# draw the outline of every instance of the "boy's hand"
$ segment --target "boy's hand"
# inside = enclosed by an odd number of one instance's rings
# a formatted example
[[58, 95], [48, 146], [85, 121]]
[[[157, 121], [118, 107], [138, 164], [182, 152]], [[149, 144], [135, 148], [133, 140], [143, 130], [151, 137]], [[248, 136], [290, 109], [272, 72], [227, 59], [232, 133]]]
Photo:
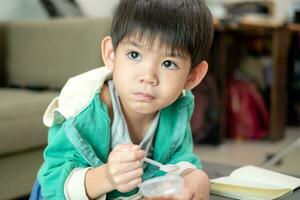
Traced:
[[140, 146], [132, 144], [118, 144], [112, 151], [109, 155], [107, 166], [107, 176], [114, 188], [121, 192], [127, 192], [135, 188], [142, 181], [141, 177], [143, 173], [142, 163], [142, 159], [146, 156], [144, 151], [140, 149]]
[[179, 199], [182, 200], [209, 200], [210, 184], [208, 176], [202, 170], [194, 169], [183, 176], [184, 180], [184, 189], [182, 194]]

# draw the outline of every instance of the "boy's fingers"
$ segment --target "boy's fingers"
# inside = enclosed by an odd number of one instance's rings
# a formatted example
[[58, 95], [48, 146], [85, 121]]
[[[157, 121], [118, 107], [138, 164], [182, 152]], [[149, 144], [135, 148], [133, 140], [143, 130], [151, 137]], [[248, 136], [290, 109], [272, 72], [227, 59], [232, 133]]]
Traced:
[[139, 145], [131, 144], [119, 144], [115, 146], [114, 150], [120, 151], [124, 151], [137, 150], [141, 148]]
[[123, 184], [118, 187], [117, 188], [118, 191], [123, 192], [127, 192], [137, 187], [139, 183], [140, 184], [142, 181], [142, 179], [140, 178], [136, 178], [138, 179], [135, 179], [125, 184]]
[[136, 150], [140, 150], [141, 148], [141, 146], [133, 144], [132, 143], [129, 147], [129, 150], [135, 151]]
[[135, 151], [126, 152], [124, 151], [114, 152], [111, 156], [111, 161], [116, 162], [128, 162], [132, 161], [141, 160], [144, 158], [145, 154], [144, 150], [137, 150]]
[[129, 162], [119, 163], [113, 166], [110, 170], [111, 174], [119, 174], [134, 170], [140, 168], [142, 168], [142, 162], [140, 161], [135, 161], [133, 162]]
[[189, 192], [189, 189], [185, 188], [184, 189], [182, 193], [179, 198], [181, 200], [192, 200], [193, 194], [190, 190]]
[[138, 168], [138, 169], [133, 170], [119, 175], [114, 178], [114, 181], [118, 184], [126, 184], [131, 181], [133, 180], [141, 177], [143, 173], [143, 169], [142, 168]]

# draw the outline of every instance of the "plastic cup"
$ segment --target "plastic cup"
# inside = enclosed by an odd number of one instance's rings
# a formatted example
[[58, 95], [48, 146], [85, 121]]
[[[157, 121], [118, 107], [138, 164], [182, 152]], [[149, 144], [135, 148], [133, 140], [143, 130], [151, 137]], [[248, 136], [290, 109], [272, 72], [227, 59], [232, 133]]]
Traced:
[[147, 180], [140, 184], [139, 189], [140, 187], [140, 192], [142, 196], [148, 199], [175, 199], [182, 193], [184, 186], [184, 181], [182, 177], [181, 176], [171, 175], [166, 175], [164, 176], [158, 177], [151, 179]]

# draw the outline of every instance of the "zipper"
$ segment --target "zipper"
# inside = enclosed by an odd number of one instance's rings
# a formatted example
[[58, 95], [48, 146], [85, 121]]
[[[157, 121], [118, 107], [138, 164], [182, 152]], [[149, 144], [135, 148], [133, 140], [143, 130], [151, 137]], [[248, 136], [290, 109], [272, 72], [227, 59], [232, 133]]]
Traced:
[[71, 117], [73, 118], [69, 118], [63, 125], [64, 130], [66, 134], [66, 136], [69, 141], [74, 147], [76, 150], [89, 165], [93, 167], [100, 166], [98, 165], [104, 164], [97, 156], [92, 148], [80, 135], [80, 134], [73, 124], [74, 124], [75, 118]]

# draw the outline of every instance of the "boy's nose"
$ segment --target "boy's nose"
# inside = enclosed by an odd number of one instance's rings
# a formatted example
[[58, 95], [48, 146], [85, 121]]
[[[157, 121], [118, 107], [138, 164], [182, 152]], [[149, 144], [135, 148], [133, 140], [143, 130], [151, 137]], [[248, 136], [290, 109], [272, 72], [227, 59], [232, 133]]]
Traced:
[[148, 84], [154, 86], [156, 86], [158, 84], [158, 80], [155, 76], [147, 75], [146, 76], [142, 76], [139, 78], [139, 82], [142, 83]]
[[159, 64], [153, 61], [146, 61], [141, 64], [141, 65], [138, 72], [139, 73], [138, 80], [140, 83], [147, 84], [153, 86], [154, 86], [158, 85], [159, 81], [158, 76], [158, 68], [157, 65]]
[[152, 72], [146, 72], [139, 77], [139, 82], [142, 83], [148, 84], [152, 86], [154, 86], [158, 85], [159, 82], [157, 76]]

